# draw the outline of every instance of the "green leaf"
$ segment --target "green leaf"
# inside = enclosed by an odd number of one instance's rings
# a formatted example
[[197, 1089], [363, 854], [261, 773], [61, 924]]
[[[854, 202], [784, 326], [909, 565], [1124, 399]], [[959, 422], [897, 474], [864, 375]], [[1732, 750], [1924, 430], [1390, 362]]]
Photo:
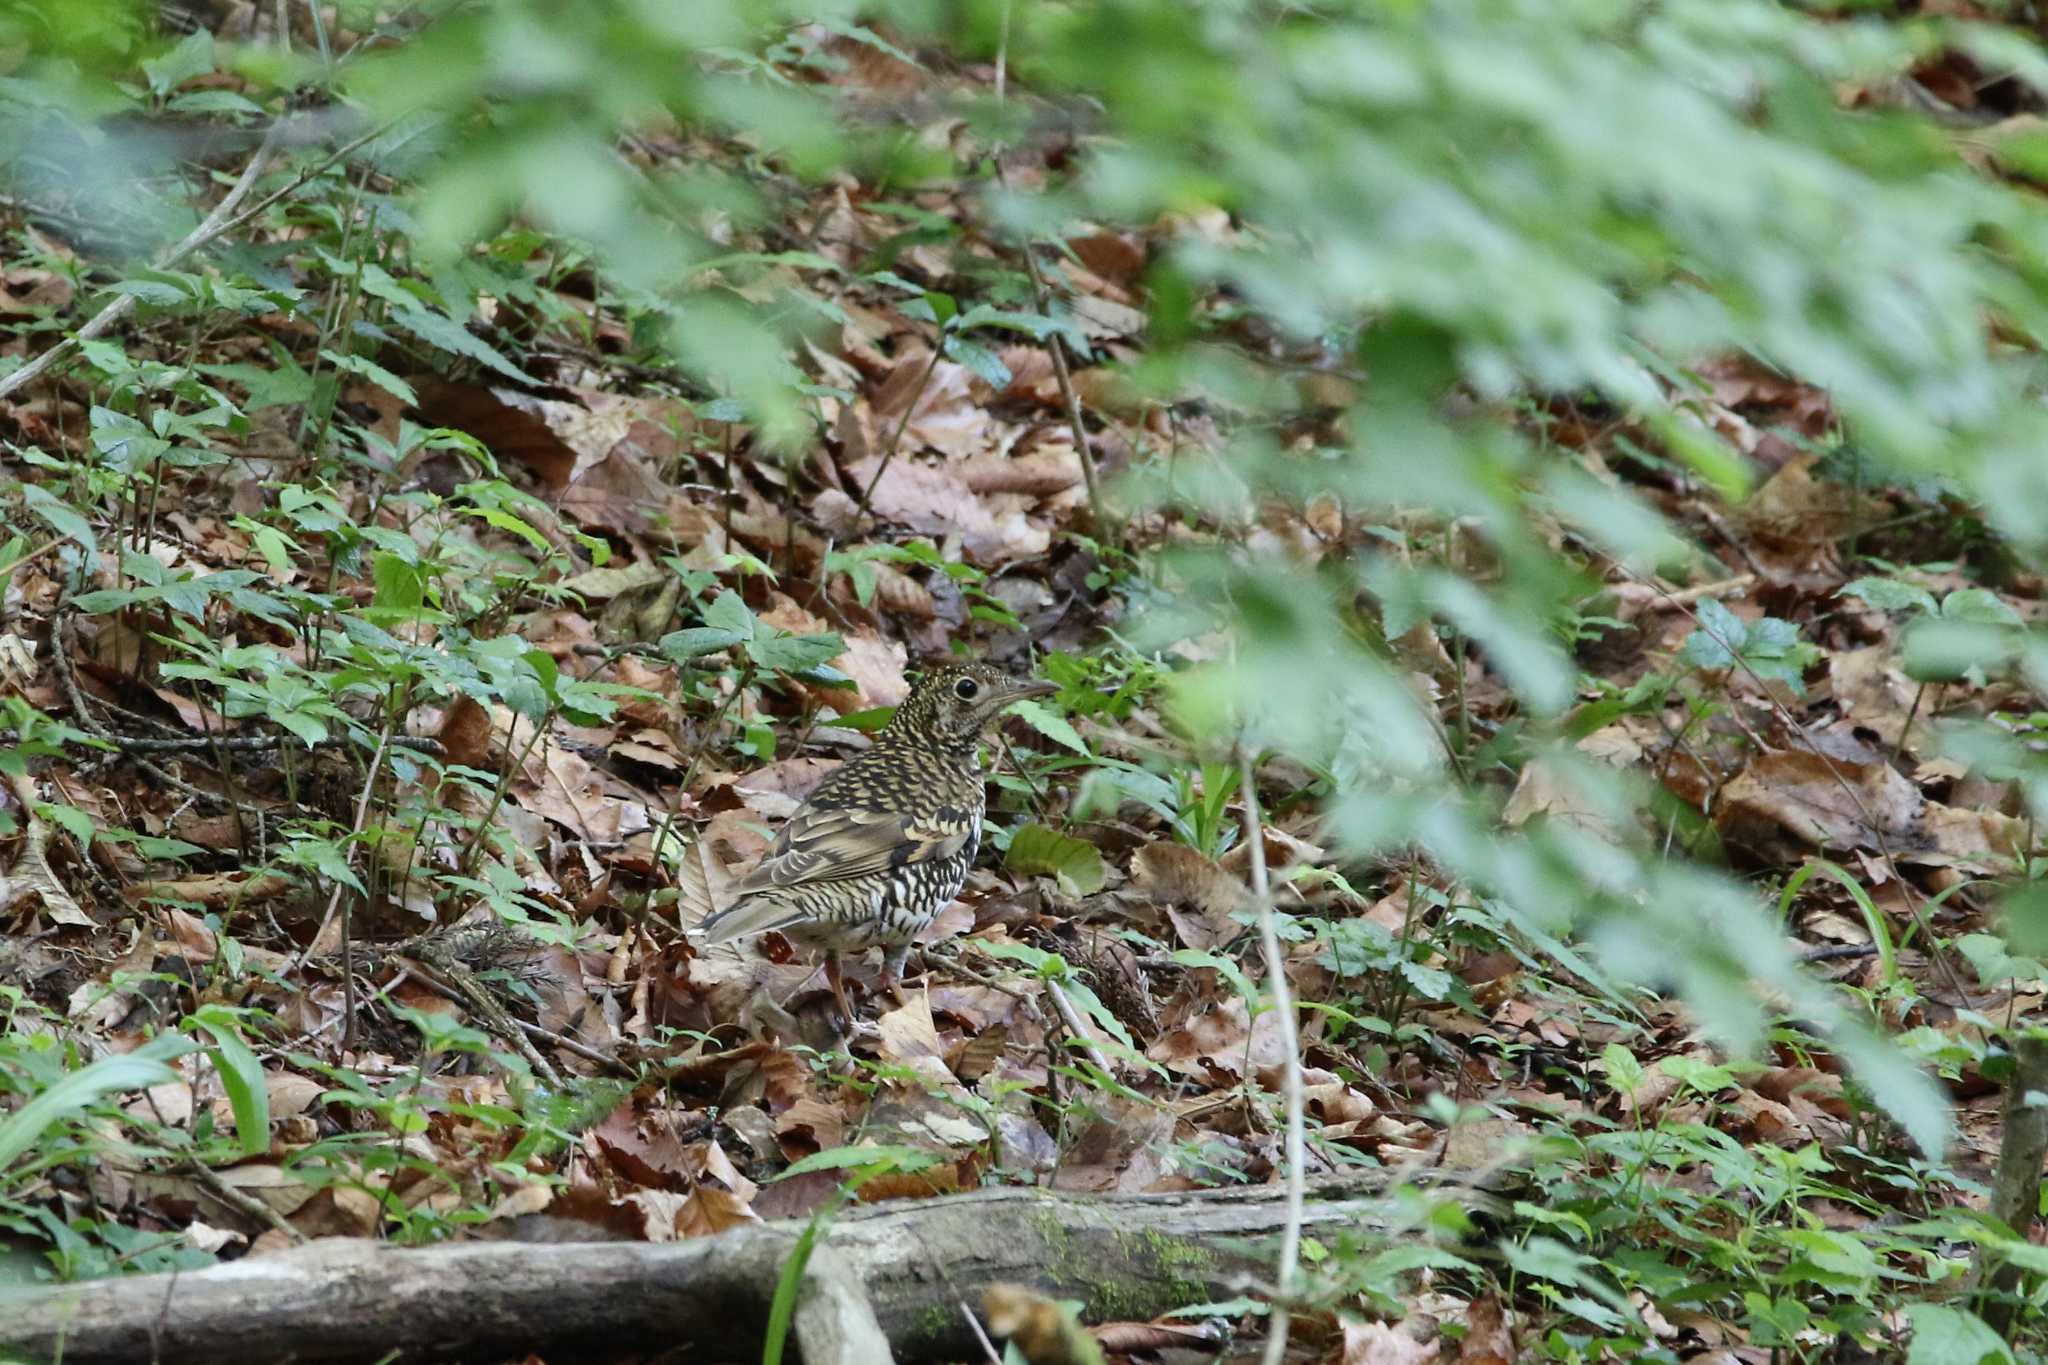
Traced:
[[850, 1169], [876, 1169], [903, 1172], [914, 1172], [938, 1164], [940, 1158], [932, 1153], [911, 1146], [846, 1146], [824, 1150], [799, 1159], [777, 1176], [778, 1180], [818, 1171]]
[[765, 638], [757, 639], [747, 646], [748, 653], [758, 667], [766, 670], [794, 673], [801, 673], [820, 667], [846, 652], [845, 642], [836, 634], [805, 635], [777, 634]]
[[[400, 290], [401, 301], [394, 299], [393, 321], [431, 346], [476, 360], [502, 375], [537, 388], [541, 383], [524, 371], [493, 347], [471, 333], [460, 323], [442, 314], [430, 310], [418, 300]], [[371, 272], [365, 271], [366, 281]]]
[[215, 48], [212, 34], [202, 27], [190, 34], [160, 56], [143, 62], [142, 67], [152, 92], [160, 96], [168, 94], [186, 81], [212, 72], [215, 67]]
[[49, 525], [62, 536], [81, 544], [89, 553], [97, 554], [96, 538], [89, 522], [69, 505], [39, 486], [33, 484], [24, 486], [24, 499], [28, 510]]
[[1915, 611], [1933, 615], [1937, 610], [1937, 605], [1931, 593], [1915, 584], [1892, 578], [1864, 577], [1850, 582], [1838, 591], [1839, 596], [1859, 598], [1873, 609], [1884, 611]]
[[1967, 588], [1953, 591], [1944, 598], [1940, 610], [1942, 619], [1988, 626], [2022, 626], [2024, 621], [2011, 606], [1989, 590], [1978, 588]]
[[238, 1012], [217, 1004], [208, 1004], [191, 1014], [188, 1021], [207, 1032], [217, 1045], [208, 1052], [230, 1101], [242, 1154], [252, 1158], [268, 1150], [270, 1139], [270, 1119], [265, 1076], [259, 1059], [241, 1035]]
[[788, 1335], [807, 1266], [823, 1225], [819, 1217], [815, 1216], [807, 1221], [779, 1272], [764, 1335], [762, 1365], [781, 1365]]
[[1215, 969], [1247, 1003], [1260, 1000], [1260, 991], [1234, 960], [1223, 955], [1201, 950], [1183, 948], [1175, 951], [1171, 958], [1181, 966]]
[[118, 590], [108, 589], [84, 593], [75, 598], [73, 604], [78, 610], [87, 614], [103, 614], [119, 610], [153, 595], [136, 590]]
[[896, 709], [893, 705], [866, 709], [819, 722], [825, 725], [844, 727], [865, 733], [877, 732], [884, 728], [894, 716]]
[[755, 637], [758, 627], [755, 616], [738, 594], [728, 589], [721, 592], [704, 610], [702, 620], [706, 627], [730, 631], [741, 641], [750, 641]]
[[94, 818], [88, 813], [73, 806], [38, 803], [37, 813], [43, 818], [57, 824], [81, 843], [89, 844], [97, 832]]
[[2010, 657], [2019, 641], [2015, 633], [2006, 627], [1945, 617], [1917, 618], [1908, 624], [1901, 642], [1901, 669], [1916, 682], [1955, 682], [1999, 667]]
[[1745, 623], [1714, 598], [1705, 598], [1696, 605], [1695, 613], [1700, 625], [1685, 641], [1677, 657], [1680, 663], [1690, 667], [1706, 669], [1732, 667], [1748, 639], [1748, 629]]
[[385, 368], [364, 356], [340, 353], [328, 348], [321, 354], [340, 370], [360, 375], [406, 405], [417, 405], [418, 397], [412, 386], [406, 381]]
[[1910, 1303], [1904, 1310], [1913, 1327], [1913, 1336], [1907, 1357], [1907, 1365], [2011, 1365], [2015, 1358], [2011, 1349], [1984, 1320], [1966, 1309], [1931, 1303]]
[[1859, 1027], [1845, 1023], [1837, 1027], [1833, 1041], [1879, 1109], [1900, 1126], [1929, 1159], [1939, 1159], [1954, 1135], [1950, 1111], [1942, 1086], [1892, 1045]]
[[372, 576], [375, 587], [372, 605], [377, 609], [409, 614], [425, 604], [425, 580], [421, 568], [392, 553], [380, 551], [372, 558]]
[[511, 533], [524, 540], [538, 552], [545, 555], [550, 549], [549, 543], [540, 531], [521, 518], [498, 507], [477, 507], [466, 509], [468, 514], [479, 518], [493, 526]]
[[128, 1054], [106, 1057], [67, 1075], [39, 1093], [0, 1124], [0, 1173], [32, 1147], [53, 1124], [79, 1115], [106, 1095], [168, 1083], [179, 1079], [167, 1063], [197, 1046], [180, 1034], [165, 1034]]
[[713, 627], [694, 627], [671, 632], [661, 637], [657, 646], [666, 657], [679, 662], [730, 649], [743, 643], [746, 638], [737, 632]]
[[1045, 736], [1081, 755], [1092, 758], [1093, 754], [1086, 742], [1067, 718], [1043, 703], [1028, 699], [1013, 704], [1012, 711]]
[[1631, 1051], [1618, 1043], [1610, 1042], [1603, 1049], [1600, 1066], [1606, 1073], [1610, 1084], [1618, 1095], [1629, 1098], [1641, 1087], [1648, 1074], [1640, 1061]]
[[1106, 880], [1106, 868], [1100, 852], [1092, 845], [1039, 824], [1029, 824], [1018, 830], [1012, 838], [1006, 858], [1006, 866], [1022, 875], [1043, 875], [1055, 877], [1069, 895], [1086, 895], [1101, 890]]
[[943, 342], [944, 353], [973, 372], [992, 388], [1000, 392], [1007, 389], [1013, 381], [1012, 372], [994, 351], [955, 335], [948, 335]]

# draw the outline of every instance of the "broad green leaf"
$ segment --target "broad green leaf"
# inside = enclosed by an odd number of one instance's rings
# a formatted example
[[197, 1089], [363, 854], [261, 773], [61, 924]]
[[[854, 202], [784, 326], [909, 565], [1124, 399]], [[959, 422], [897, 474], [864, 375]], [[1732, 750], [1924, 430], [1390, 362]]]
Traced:
[[1905, 1365], [2011, 1365], [2015, 1358], [2012, 1350], [1989, 1325], [1969, 1309], [1925, 1302], [1907, 1304], [1904, 1311], [1913, 1328], [1913, 1335]]
[[75, 541], [91, 553], [97, 554], [96, 538], [89, 522], [69, 505], [38, 485], [30, 484], [23, 487], [24, 502], [29, 511], [47, 523], [62, 536]]
[[667, 658], [681, 662], [732, 648], [743, 643], [746, 637], [735, 631], [712, 627], [694, 627], [668, 633], [659, 640], [658, 647]]
[[1107, 873], [1100, 851], [1084, 841], [1037, 824], [1020, 828], [1012, 838], [1006, 857], [1006, 866], [1023, 875], [1042, 875], [1054, 877], [1069, 895], [1087, 895], [1103, 889]]
[[1010, 709], [1046, 737], [1083, 756], [1093, 757], [1092, 751], [1069, 720], [1063, 715], [1041, 702], [1027, 699], [1014, 704]]
[[801, 673], [821, 666], [845, 653], [846, 643], [836, 634], [798, 636], [779, 632], [765, 638], [758, 638], [747, 645], [748, 654], [760, 668], [773, 671]]
[[1944, 620], [1960, 621], [1989, 626], [2020, 626], [2024, 624], [2018, 613], [2002, 599], [1986, 589], [1967, 588], [1951, 592], [1942, 601], [1940, 614]]
[[218, 1004], [209, 1004], [192, 1013], [189, 1021], [212, 1037], [216, 1046], [208, 1051], [229, 1099], [235, 1119], [237, 1135], [244, 1156], [254, 1157], [268, 1150], [270, 1140], [268, 1095], [262, 1065], [241, 1034], [238, 1013]]
[[1690, 667], [1708, 669], [1732, 667], [1748, 639], [1748, 626], [1714, 598], [1701, 599], [1694, 610], [1700, 626], [1685, 641], [1678, 656], [1678, 661]]
[[721, 591], [704, 610], [702, 618], [705, 627], [730, 631], [742, 642], [754, 639], [758, 628], [755, 616], [738, 594], [730, 590]]
[[1838, 591], [1839, 596], [1859, 598], [1872, 608], [1882, 611], [1915, 611], [1933, 615], [1937, 610], [1937, 605], [1931, 593], [1915, 584], [1892, 578], [1864, 577], [1852, 581]]

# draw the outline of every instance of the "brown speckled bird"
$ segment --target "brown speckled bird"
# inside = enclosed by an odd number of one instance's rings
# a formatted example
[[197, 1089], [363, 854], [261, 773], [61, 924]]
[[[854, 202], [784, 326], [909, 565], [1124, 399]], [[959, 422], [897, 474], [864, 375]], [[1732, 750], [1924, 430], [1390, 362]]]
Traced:
[[958, 894], [977, 851], [985, 807], [985, 778], [977, 753], [980, 733], [1009, 704], [1058, 690], [1052, 683], [1016, 678], [983, 663], [936, 667], [920, 677], [872, 746], [835, 769], [792, 816], [766, 856], [733, 887], [734, 902], [700, 923], [700, 940], [706, 947], [774, 930], [805, 947], [824, 950], [828, 981], [848, 1020], [838, 953], [886, 948], [881, 985], [891, 991], [913, 941]]

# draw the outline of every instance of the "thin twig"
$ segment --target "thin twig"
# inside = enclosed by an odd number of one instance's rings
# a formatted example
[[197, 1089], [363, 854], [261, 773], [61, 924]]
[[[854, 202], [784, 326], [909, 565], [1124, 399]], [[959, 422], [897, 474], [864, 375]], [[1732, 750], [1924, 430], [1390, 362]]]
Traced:
[[[1063, 338], [1056, 333], [1048, 339], [1048, 349], [1086, 485], [1092, 522], [1098, 533], [1106, 526], [1092, 452], [1089, 448], [1083, 413], [1064, 352]], [[1005, 0], [1001, 11], [999, 41], [995, 67], [994, 96], [999, 113], [1005, 106], [1007, 89], [1007, 52], [1010, 35], [1012, 0]], [[1033, 289], [1035, 306], [1040, 315], [1049, 317], [1049, 293], [1036, 259], [1032, 243], [1027, 236], [1023, 243], [1023, 256]], [[1007, 193], [1008, 187], [1002, 164], [1003, 146], [999, 143], [990, 150], [990, 162], [998, 185]]]
[[1106, 1077], [1114, 1077], [1108, 1060], [1082, 1022], [1079, 1014], [1057, 981], [1046, 979], [1045, 990], [1068, 1033], [1080, 1043], [1084, 1052]]
[[[1048, 351], [1053, 365], [1057, 388], [1062, 396], [1076, 451], [1084, 477], [1092, 521], [1098, 533], [1110, 526], [1105, 516], [1092, 451], [1088, 441], [1083, 413], [1065, 352], [1066, 341], [1063, 334], [1055, 333], [1048, 338]], [[1033, 288], [1036, 308], [1042, 316], [1049, 316], [1050, 296], [1031, 243], [1027, 238], [1022, 253]], [[998, 162], [997, 175], [1000, 182], [1002, 173]]]
[[859, 497], [856, 508], [856, 517], [867, 516], [871, 497], [886, 471], [898, 452], [904, 434], [917, 406], [924, 394], [943, 352], [943, 330], [931, 353], [931, 357], [911, 395], [904, 412], [893, 431], [879, 464]]
[[[365, 829], [379, 774], [395, 730], [401, 719], [400, 709], [394, 707], [373, 755], [367, 776], [357, 801], [348, 842], [358, 840]], [[315, 951], [339, 911], [347, 884], [337, 880], [320, 924], [292, 967], [293, 972], [302, 970]], [[345, 924], [343, 928], [344, 982], [351, 982], [352, 974], [346, 951], [349, 937]], [[345, 1012], [352, 1018], [354, 1002], [351, 983]]]
[[1275, 1011], [1280, 1025], [1284, 1068], [1286, 1214], [1268, 1337], [1263, 1356], [1264, 1365], [1282, 1365], [1290, 1330], [1289, 1302], [1297, 1276], [1305, 1191], [1305, 1143], [1303, 1091], [1297, 1024], [1280, 941], [1266, 863], [1254, 765], [1249, 750], [1239, 746], [1243, 831], [1249, 858], [1252, 892], [1259, 921], [1260, 939]]
[[263, 1223], [282, 1234], [293, 1245], [303, 1245], [307, 1239], [303, 1233], [286, 1220], [268, 1203], [232, 1185], [212, 1169], [196, 1158], [187, 1163], [186, 1169], [207, 1192], [227, 1207], [243, 1216]]
[[[508, 1014], [507, 1018], [527, 1037], [557, 1047], [622, 1075], [631, 1076], [637, 1074], [616, 1056], [606, 1054], [575, 1039], [548, 1029], [541, 1025]], [[473, 1003], [459, 989], [429, 976], [410, 974], [413, 980], [449, 1000], [464, 1004]], [[382, 993], [388, 995], [397, 983], [395, 979]], [[401, 977], [410, 973], [401, 969]]]
[[[155, 269], [166, 269], [226, 231], [236, 211], [274, 159], [287, 122], [273, 123], [239, 178], [213, 210], [187, 236], [164, 253], [153, 263]], [[123, 294], [112, 301], [73, 335], [61, 340], [30, 362], [0, 379], [0, 400], [33, 382], [85, 342], [105, 334], [135, 310], [139, 295]]]
[[960, 1301], [957, 1306], [985, 1352], [990, 1365], [1002, 1365], [1002, 1357], [997, 1351], [976, 1315], [966, 1302]]

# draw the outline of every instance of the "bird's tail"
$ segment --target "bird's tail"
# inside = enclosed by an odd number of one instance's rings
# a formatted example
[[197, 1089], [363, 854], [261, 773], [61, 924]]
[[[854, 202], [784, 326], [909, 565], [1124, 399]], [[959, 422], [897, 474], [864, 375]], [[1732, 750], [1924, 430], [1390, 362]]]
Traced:
[[709, 947], [787, 927], [805, 919], [804, 913], [773, 897], [756, 894], [743, 897], [732, 905], [707, 917], [696, 926], [695, 936], [702, 945]]

